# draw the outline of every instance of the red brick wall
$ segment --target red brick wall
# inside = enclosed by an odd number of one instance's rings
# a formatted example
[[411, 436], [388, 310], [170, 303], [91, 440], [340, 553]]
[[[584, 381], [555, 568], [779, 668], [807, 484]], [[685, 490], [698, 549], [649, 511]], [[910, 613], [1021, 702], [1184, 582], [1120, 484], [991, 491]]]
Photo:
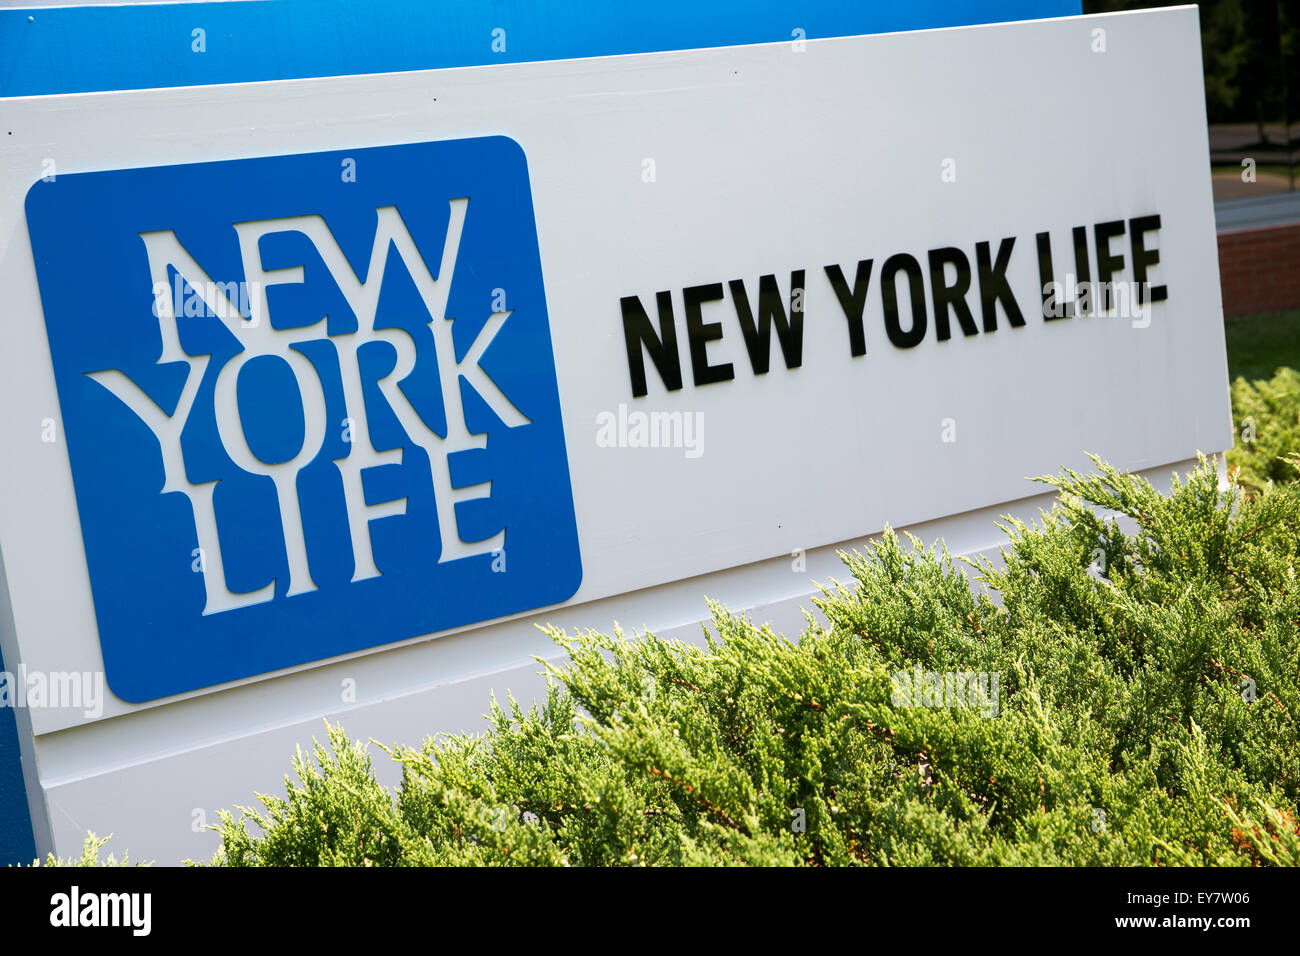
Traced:
[[1224, 314], [1227, 318], [1300, 308], [1300, 222], [1284, 226], [1242, 230], [1218, 234], [1218, 247]]

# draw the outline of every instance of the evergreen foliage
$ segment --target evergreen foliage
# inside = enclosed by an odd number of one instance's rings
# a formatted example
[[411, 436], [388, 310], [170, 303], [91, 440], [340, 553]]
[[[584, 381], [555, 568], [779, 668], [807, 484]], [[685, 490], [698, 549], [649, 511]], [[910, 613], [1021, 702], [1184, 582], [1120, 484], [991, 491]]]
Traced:
[[128, 867], [133, 865], [148, 866], [152, 864], [131, 864], [128, 854], [124, 853], [120, 861], [111, 851], [106, 859], [101, 859], [101, 852], [112, 838], [112, 833], [107, 837], [98, 837], [93, 831], [88, 833], [83, 845], [81, 856], [77, 858], [58, 858], [51, 852], [44, 861], [37, 859], [33, 861], [32, 866], [87, 868], [102, 867]]
[[[550, 692], [538, 708], [492, 702], [488, 732], [384, 750], [401, 766], [401, 785], [391, 792], [375, 780], [369, 747], [329, 726], [327, 745], [297, 756], [284, 798], [261, 794], [262, 809], [220, 814], [218, 865], [845, 865], [1300, 865], [1300, 730], [1300, 484], [1260, 484], [1247, 496], [1206, 461], [1167, 495], [1100, 462], [1095, 476], [1067, 472], [1047, 480], [1059, 489], [1058, 504], [1035, 525], [1008, 521], [1002, 562], [964, 562], [888, 532], [863, 552], [842, 555], [850, 580], [825, 586], [804, 632], [792, 641], [715, 605], [703, 646], [633, 635], [551, 632], [570, 660], [550, 671]], [[970, 674], [985, 681], [946, 698], [931, 675]]]
[[1228, 454], [1229, 465], [1240, 469], [1238, 481], [1251, 491], [1260, 491], [1267, 483], [1293, 481], [1300, 477], [1300, 470], [1286, 456], [1300, 450], [1300, 373], [1290, 367], [1278, 368], [1272, 379], [1251, 382], [1241, 376], [1232, 384], [1232, 401], [1236, 425], [1236, 445]]

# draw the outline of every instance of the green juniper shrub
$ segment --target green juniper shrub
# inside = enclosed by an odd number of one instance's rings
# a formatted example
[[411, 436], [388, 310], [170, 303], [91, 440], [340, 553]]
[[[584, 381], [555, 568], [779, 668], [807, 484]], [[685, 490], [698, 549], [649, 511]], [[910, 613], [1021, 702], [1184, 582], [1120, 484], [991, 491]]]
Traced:
[[1286, 457], [1300, 451], [1300, 372], [1286, 367], [1278, 369], [1272, 379], [1252, 382], [1240, 377], [1232, 384], [1232, 399], [1236, 428], [1236, 445], [1227, 455], [1229, 466], [1240, 469], [1238, 481], [1250, 491], [1258, 493], [1269, 481], [1278, 482], [1294, 481], [1300, 477], [1300, 469]]
[[83, 844], [81, 856], [77, 858], [58, 858], [51, 852], [43, 861], [38, 858], [30, 864], [35, 867], [73, 867], [77, 868], [151, 866], [151, 863], [134, 864], [130, 862], [128, 854], [124, 853], [119, 861], [111, 851], [107, 858], [101, 859], [101, 851], [112, 840], [112, 834], [102, 838], [90, 831]]
[[1102, 463], [1093, 477], [1068, 471], [1048, 480], [1059, 489], [1059, 503], [1034, 526], [1008, 521], [1001, 562], [967, 562], [887, 532], [862, 553], [842, 554], [851, 581], [824, 586], [802, 635], [791, 641], [715, 604], [702, 646], [641, 636], [551, 633], [569, 659], [549, 668], [549, 693], [533, 710], [492, 702], [489, 731], [383, 750], [401, 766], [401, 785], [391, 792], [375, 780], [368, 748], [329, 726], [329, 745], [297, 757], [285, 798], [261, 795], [262, 809], [220, 814], [217, 865], [843, 865], [1300, 865], [1297, 802], [1300, 798], [1300, 484], [1259, 484], [1251, 495], [1221, 482], [1214, 461], [1205, 461], [1166, 495]]

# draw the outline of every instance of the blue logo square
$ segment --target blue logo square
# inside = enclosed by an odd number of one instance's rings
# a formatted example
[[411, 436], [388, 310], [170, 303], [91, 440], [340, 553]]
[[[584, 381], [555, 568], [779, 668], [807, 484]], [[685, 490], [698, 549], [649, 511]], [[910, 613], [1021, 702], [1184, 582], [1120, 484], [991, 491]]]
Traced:
[[32, 186], [26, 208], [109, 687], [124, 700], [139, 702], [562, 602], [579, 588], [581, 563], [527, 165], [521, 147], [506, 137], [485, 138], [65, 175]]

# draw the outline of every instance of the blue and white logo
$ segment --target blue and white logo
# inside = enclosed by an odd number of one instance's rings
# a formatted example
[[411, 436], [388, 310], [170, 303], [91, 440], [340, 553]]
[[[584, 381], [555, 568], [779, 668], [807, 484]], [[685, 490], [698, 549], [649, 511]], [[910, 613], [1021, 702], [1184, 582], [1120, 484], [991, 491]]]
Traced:
[[527, 166], [521, 147], [509, 138], [486, 138], [60, 176], [31, 187], [27, 212], [109, 686], [126, 701], [142, 701], [562, 602], [573, 595], [582, 579], [579, 549]]

